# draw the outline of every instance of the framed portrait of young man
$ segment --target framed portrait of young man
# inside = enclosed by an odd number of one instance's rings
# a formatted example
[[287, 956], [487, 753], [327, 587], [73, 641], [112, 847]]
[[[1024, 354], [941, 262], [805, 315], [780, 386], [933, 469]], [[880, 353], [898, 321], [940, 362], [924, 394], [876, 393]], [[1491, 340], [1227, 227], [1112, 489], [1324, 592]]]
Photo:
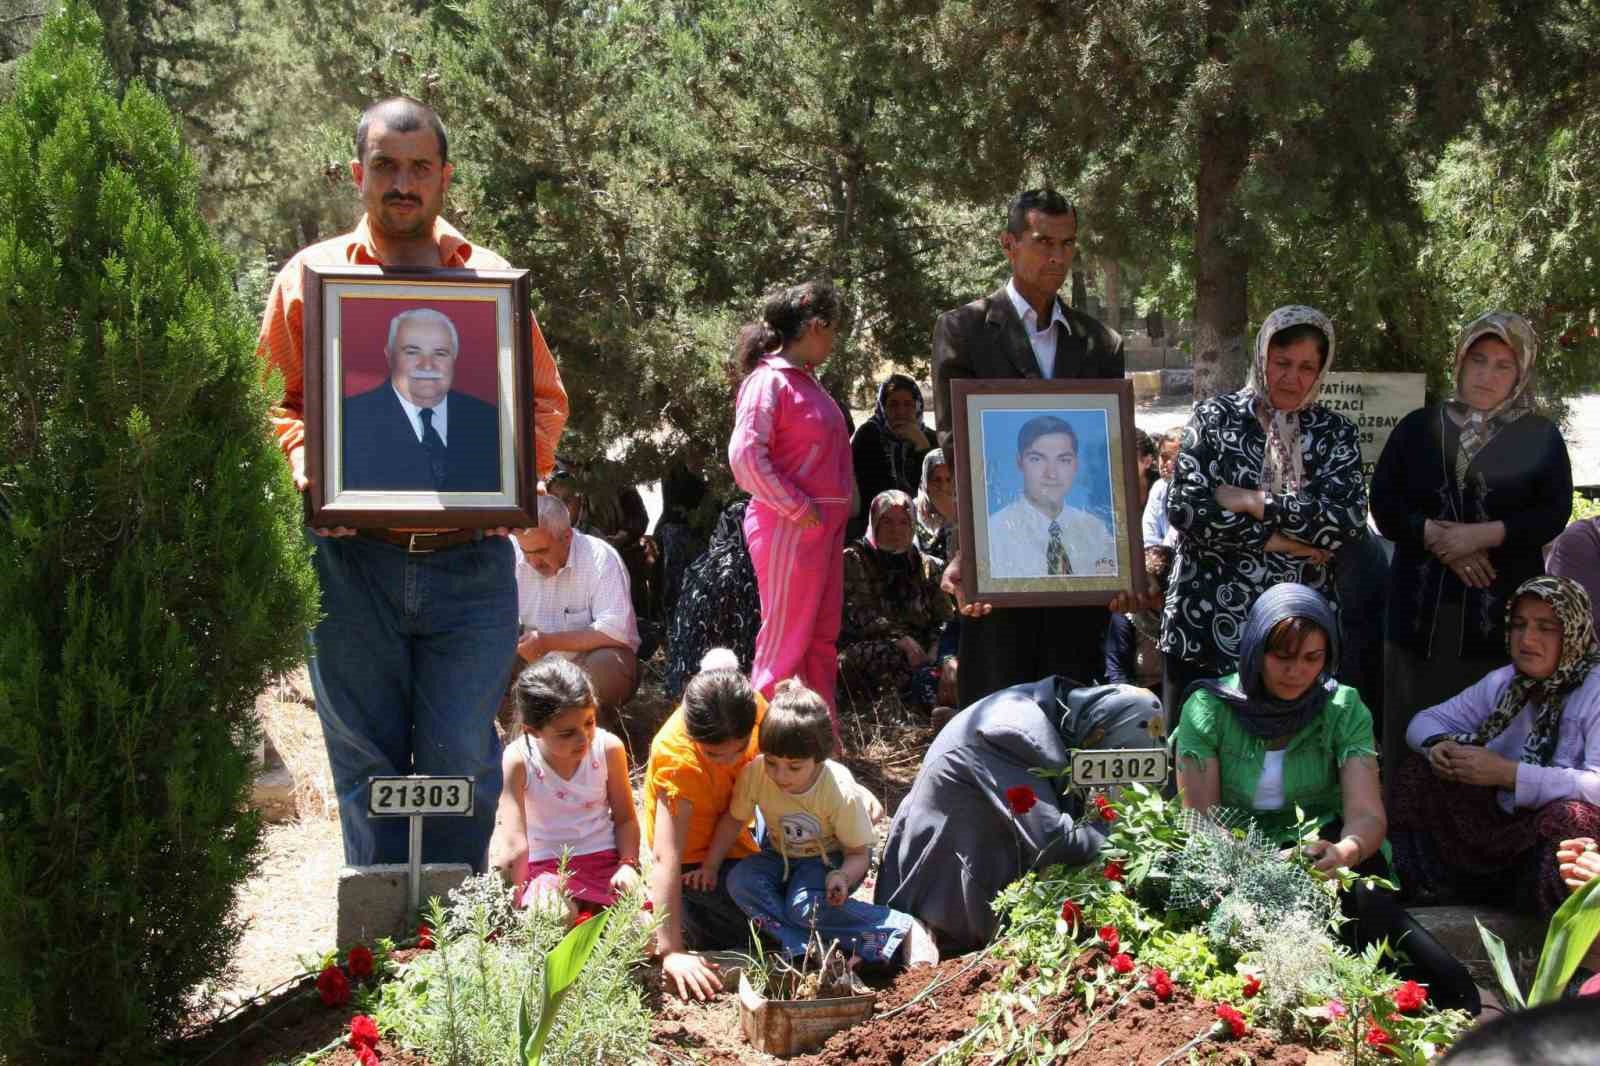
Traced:
[[962, 581], [965, 598], [1002, 607], [1108, 603], [1117, 593], [1144, 589], [1142, 540], [1131, 382], [1124, 380], [1064, 380], [1006, 379], [951, 382], [959, 514], [963, 526]]
[[316, 527], [427, 529], [530, 527], [537, 524], [528, 284], [527, 271], [326, 266], [305, 266], [305, 412], [309, 523]]

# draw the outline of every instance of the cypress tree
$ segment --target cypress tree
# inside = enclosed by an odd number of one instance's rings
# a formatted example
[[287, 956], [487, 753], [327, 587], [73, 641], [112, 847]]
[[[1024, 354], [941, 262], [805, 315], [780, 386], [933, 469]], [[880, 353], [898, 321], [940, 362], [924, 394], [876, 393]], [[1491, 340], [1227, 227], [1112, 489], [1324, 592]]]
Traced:
[[0, 1059], [18, 1063], [143, 1062], [179, 1022], [197, 990], [224, 976], [241, 928], [231, 915], [237, 886], [251, 871], [260, 828], [246, 806], [256, 728], [252, 701], [270, 673], [294, 663], [315, 610], [315, 588], [300, 530], [300, 501], [267, 429], [268, 390], [255, 357], [253, 320], [231, 287], [232, 266], [196, 211], [196, 172], [165, 106], [139, 83], [119, 94], [103, 51], [101, 27], [83, 0], [72, 0], [46, 23], [0, 113], [0, 544], [0, 1035]]

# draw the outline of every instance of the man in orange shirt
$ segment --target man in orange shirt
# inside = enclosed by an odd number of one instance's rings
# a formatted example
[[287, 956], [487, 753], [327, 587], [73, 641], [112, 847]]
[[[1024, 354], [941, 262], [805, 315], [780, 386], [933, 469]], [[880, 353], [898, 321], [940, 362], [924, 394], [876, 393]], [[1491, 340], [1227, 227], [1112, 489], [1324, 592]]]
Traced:
[[[513, 548], [502, 532], [459, 530], [420, 534], [342, 528], [310, 530], [325, 617], [311, 633], [310, 673], [338, 794], [347, 863], [358, 865], [405, 862], [408, 853], [406, 820], [367, 818], [367, 778], [387, 774], [472, 774], [476, 780], [473, 816], [431, 819], [424, 829], [424, 862], [465, 862], [481, 870], [501, 785], [500, 746], [492, 722], [516, 655], [517, 611]], [[303, 263], [504, 269], [506, 260], [470, 243], [439, 217], [452, 172], [445, 129], [430, 108], [408, 98], [392, 98], [369, 105], [357, 126], [351, 171], [366, 212], [354, 231], [304, 249], [286, 264], [274, 283], [261, 329], [257, 352], [284, 379], [284, 396], [273, 412], [275, 432], [304, 491]], [[558, 372], [536, 321], [532, 328], [535, 435], [542, 476], [548, 472], [569, 408]]]

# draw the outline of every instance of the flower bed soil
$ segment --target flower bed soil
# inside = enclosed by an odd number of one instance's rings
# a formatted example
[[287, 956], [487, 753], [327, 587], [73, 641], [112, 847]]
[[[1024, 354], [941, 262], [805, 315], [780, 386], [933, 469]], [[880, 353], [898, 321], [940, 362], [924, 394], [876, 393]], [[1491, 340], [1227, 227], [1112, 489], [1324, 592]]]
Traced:
[[[1003, 964], [988, 958], [973, 966], [971, 957], [947, 960], [932, 971], [920, 970], [903, 974], [879, 1001], [885, 1012], [909, 1002], [934, 982], [943, 982], [934, 992], [894, 1015], [879, 1017], [834, 1036], [814, 1055], [789, 1060], [799, 1066], [918, 1066], [967, 1034], [975, 1022], [982, 997], [1005, 968]], [[1153, 1064], [1184, 1046], [1216, 1021], [1212, 1005], [1196, 1002], [1180, 988], [1168, 1003], [1159, 1002], [1153, 993], [1143, 991], [1131, 997], [1120, 1009], [1095, 1023], [1093, 1033], [1080, 1053], [1082, 1062]], [[1296, 1045], [1281, 1045], [1265, 1033], [1250, 1031], [1242, 1039], [1205, 1043], [1194, 1048], [1198, 1061], [1222, 1063], [1271, 1063], [1277, 1066], [1305, 1066], [1321, 1058]], [[1056, 1042], [1078, 1036], [1095, 1012], [1085, 1011], [1081, 998], [1040, 1004], [1041, 1015], [1060, 1010], [1049, 1037]]]

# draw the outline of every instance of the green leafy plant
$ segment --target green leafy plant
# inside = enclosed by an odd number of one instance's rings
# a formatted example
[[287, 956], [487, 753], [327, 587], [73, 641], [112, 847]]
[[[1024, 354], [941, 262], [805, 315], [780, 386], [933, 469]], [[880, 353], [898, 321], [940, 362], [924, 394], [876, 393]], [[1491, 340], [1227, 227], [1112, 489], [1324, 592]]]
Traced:
[[245, 922], [235, 911], [236, 889], [255, 871], [260, 820], [249, 808], [258, 692], [301, 658], [317, 600], [297, 493], [269, 430], [267, 390], [255, 351], [256, 320], [231, 287], [232, 264], [198, 210], [198, 173], [169, 110], [139, 82], [121, 92], [109, 68], [92, 4], [57, 3], [0, 103], [0, 403], [9, 414], [0, 428], [0, 871], [0, 1060], [31, 1064], [145, 1061], [223, 986]]
[[557, 1012], [596, 946], [611, 916], [608, 911], [575, 926], [546, 958], [544, 967], [542, 999], [536, 1028], [530, 1016], [528, 990], [524, 990], [519, 1010], [519, 1037], [525, 1066], [538, 1066]]
[[1250, 1024], [1314, 1046], [1335, 1046], [1353, 1062], [1423, 1063], [1456, 1038], [1470, 1020], [1461, 1012], [1436, 1010], [1391, 971], [1393, 953], [1386, 944], [1355, 954], [1338, 943], [1335, 899], [1341, 880], [1314, 878], [1296, 856], [1287, 859], [1243, 818], [1199, 816], [1139, 785], [1086, 807], [1106, 823], [1108, 839], [1099, 861], [1077, 868], [1055, 867], [1026, 875], [1000, 893], [992, 905], [1006, 923], [995, 950], [1009, 962], [1005, 977], [987, 999], [957, 1053], [1010, 1064], [1054, 1061], [1092, 1041], [1080, 1028], [1066, 1041], [1053, 1024], [1070, 1002], [1094, 1013], [1120, 1001], [1130, 988], [1183, 985], [1198, 999], [1235, 1006]]
[[1552, 918], [1538, 962], [1530, 992], [1525, 1001], [1512, 971], [1503, 940], [1478, 922], [1479, 932], [1508, 1002], [1517, 1009], [1537, 1006], [1560, 999], [1568, 982], [1600, 932], [1600, 878], [1591, 880], [1566, 900]]
[[[449, 906], [432, 900], [426, 922], [432, 930], [433, 947], [399, 967], [372, 1012], [382, 1030], [404, 1045], [416, 1048], [442, 1066], [524, 1063], [532, 1050], [545, 1062], [625, 1061], [649, 1040], [649, 1013], [633, 971], [653, 934], [654, 923], [643, 910], [644, 895], [637, 891], [624, 894], [603, 914], [569, 930], [565, 910], [546, 907], [514, 908], [511, 891], [493, 873], [469, 879], [449, 895]], [[537, 1019], [531, 1013], [535, 988], [545, 989]]]

